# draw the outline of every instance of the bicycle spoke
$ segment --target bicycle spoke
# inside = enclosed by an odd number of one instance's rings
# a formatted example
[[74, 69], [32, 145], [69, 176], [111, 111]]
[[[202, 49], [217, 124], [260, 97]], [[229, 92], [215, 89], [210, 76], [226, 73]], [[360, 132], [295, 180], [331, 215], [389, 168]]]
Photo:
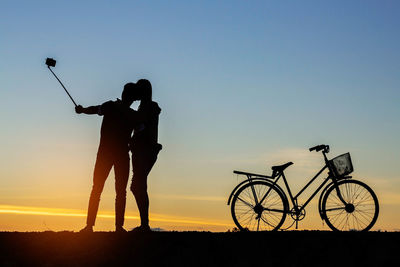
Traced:
[[[263, 215], [261, 215], [261, 219], [269, 226], [273, 229], [274, 228], [276, 227], [277, 222], [276, 222], [273, 224], [272, 224], [266, 219], [265, 219]], [[278, 221], [279, 223], [279, 218], [277, 219]]]
[[336, 217], [335, 221], [332, 223], [334, 223], [343, 216], [340, 215], [343, 215], [345, 211], [346, 210], [342, 210], [339, 214], [333, 216]]
[[271, 213], [269, 214], [268, 214], [270, 218], [270, 220], [274, 222], [275, 226], [279, 221], [279, 219], [282, 217], [275, 214]]
[[339, 210], [343, 210], [346, 208], [344, 207], [337, 207], [339, 208], [334, 208], [326, 209], [326, 211], [332, 211]]
[[254, 208], [254, 206], [253, 206], [244, 200], [239, 197], [238, 198], [238, 199], [251, 208]]
[[361, 216], [359, 216], [361, 221], [361, 218], [363, 218], [367, 221], [368, 221], [372, 218], [366, 216], [366, 215], [359, 211], [354, 211]]
[[360, 218], [361, 217], [356, 217], [355, 214], [352, 213], [352, 215], [354, 219], [354, 220], [358, 220], [356, 221], [362, 223], [365, 225], [367, 225], [369, 221], [369, 219], [368, 219], [365, 221]]
[[353, 213], [352, 215], [353, 221], [353, 225], [355, 221], [357, 224], [357, 228], [354, 226], [354, 229], [361, 229], [363, 229], [361, 228], [365, 226], [361, 226], [359, 221], [354, 215]]

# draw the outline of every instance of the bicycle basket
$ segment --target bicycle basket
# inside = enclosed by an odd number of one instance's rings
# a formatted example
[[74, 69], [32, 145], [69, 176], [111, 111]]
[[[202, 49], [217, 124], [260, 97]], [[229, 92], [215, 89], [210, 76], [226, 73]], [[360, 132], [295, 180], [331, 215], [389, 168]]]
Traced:
[[353, 167], [350, 155], [349, 153], [345, 153], [345, 154], [340, 155], [330, 160], [332, 169], [334, 173], [335, 176], [338, 177], [342, 176], [347, 175], [353, 172]]

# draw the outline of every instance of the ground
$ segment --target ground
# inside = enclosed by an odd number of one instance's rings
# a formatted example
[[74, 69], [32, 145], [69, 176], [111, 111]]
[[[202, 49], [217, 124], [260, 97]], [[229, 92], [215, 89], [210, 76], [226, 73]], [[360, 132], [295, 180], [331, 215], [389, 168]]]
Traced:
[[400, 232], [369, 232], [365, 233], [353, 232], [287, 231], [280, 232], [247, 233], [243, 232], [223, 233], [199, 232], [155, 232], [144, 234], [136, 233], [118, 234], [111, 232], [96, 232], [92, 234], [84, 234], [69, 232], [35, 232], [31, 233], [11, 232], [0, 232], [0, 266], [336, 266], [397, 266]]

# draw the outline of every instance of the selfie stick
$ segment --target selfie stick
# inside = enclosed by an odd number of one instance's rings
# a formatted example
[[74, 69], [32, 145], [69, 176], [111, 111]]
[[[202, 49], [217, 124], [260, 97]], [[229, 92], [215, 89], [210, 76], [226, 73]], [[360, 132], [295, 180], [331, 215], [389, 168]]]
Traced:
[[55, 67], [56, 62], [57, 61], [51, 58], [47, 58], [46, 60], [46, 64], [48, 67], [48, 68], [58, 81], [61, 85], [65, 91], [68, 95], [71, 100], [75, 106], [76, 108], [77, 106], [77, 105], [72, 97], [67, 90], [63, 84], [60, 80], [52, 70], [50, 67]]

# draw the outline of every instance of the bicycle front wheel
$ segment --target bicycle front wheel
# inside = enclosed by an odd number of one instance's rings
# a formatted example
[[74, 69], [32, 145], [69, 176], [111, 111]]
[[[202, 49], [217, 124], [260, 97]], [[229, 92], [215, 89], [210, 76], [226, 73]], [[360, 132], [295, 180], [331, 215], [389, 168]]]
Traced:
[[231, 211], [233, 219], [238, 228], [243, 231], [268, 231], [277, 230], [283, 224], [288, 210], [288, 202], [286, 196], [282, 193], [280, 189], [265, 181], [253, 181], [243, 186], [237, 191], [232, 200]]
[[[330, 187], [326, 193], [322, 203], [323, 218], [331, 229], [335, 231], [368, 231], [376, 222], [379, 212], [379, 205], [377, 197], [370, 187], [360, 181], [354, 180], [345, 180], [338, 182], [337, 187], [335, 186]], [[339, 198], [338, 191], [339, 191], [345, 203]]]

